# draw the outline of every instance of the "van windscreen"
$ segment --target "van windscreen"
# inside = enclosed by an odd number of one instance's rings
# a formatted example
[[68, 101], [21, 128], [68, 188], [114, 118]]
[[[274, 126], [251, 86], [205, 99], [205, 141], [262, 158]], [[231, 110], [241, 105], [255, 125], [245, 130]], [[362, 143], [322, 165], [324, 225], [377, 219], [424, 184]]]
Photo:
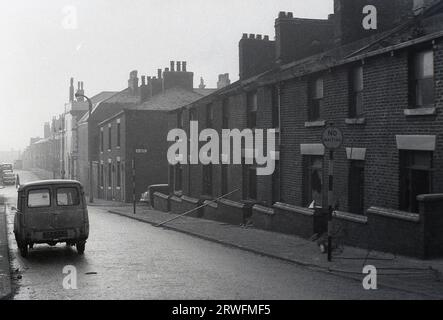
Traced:
[[76, 206], [80, 204], [80, 201], [78, 189], [73, 187], [69, 188], [70, 187], [66, 188], [61, 188], [57, 189], [57, 205], [60, 206]]
[[28, 207], [30, 208], [49, 207], [50, 205], [50, 193], [49, 189], [39, 189], [37, 190], [30, 190], [28, 193]]

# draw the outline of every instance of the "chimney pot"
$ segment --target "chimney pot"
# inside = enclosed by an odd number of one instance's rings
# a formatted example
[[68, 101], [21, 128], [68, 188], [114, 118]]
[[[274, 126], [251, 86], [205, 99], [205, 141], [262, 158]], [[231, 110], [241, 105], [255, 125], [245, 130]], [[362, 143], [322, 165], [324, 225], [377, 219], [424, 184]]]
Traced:
[[145, 86], [146, 84], [146, 77], [144, 76], [141, 77], [142, 83], [142, 85]]
[[181, 72], [181, 62], [179, 61], [177, 61], [176, 65], [177, 63], [177, 72]]
[[174, 61], [170, 61], [170, 71], [173, 72], [175, 71], [175, 68], [174, 63], [175, 65]]
[[182, 63], [182, 70], [183, 72], [187, 72], [187, 63], [188, 62], [184, 61]]
[[158, 69], [158, 79], [161, 79], [162, 77], [162, 69]]

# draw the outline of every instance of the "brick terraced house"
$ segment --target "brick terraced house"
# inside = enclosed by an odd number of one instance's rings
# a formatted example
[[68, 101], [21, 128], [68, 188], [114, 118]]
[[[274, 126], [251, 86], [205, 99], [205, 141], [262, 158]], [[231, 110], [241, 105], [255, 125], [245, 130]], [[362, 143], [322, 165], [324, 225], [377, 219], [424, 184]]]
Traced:
[[[277, 147], [272, 154], [277, 163], [274, 175], [258, 177], [256, 165], [228, 165], [218, 164], [201, 165], [178, 164], [169, 168], [170, 195], [155, 194], [155, 207], [179, 213], [195, 208], [206, 201], [207, 206], [195, 212], [197, 216], [238, 224], [252, 222], [255, 227], [287, 233], [309, 238], [326, 230], [325, 210], [328, 200], [328, 153], [321, 141], [322, 132], [331, 124], [342, 129], [345, 139], [343, 147], [336, 151], [334, 167], [334, 202], [337, 206], [333, 222], [337, 241], [351, 245], [425, 258], [443, 255], [443, 17], [443, 1], [387, 1], [335, 0], [335, 13], [326, 20], [319, 20], [294, 18], [292, 13], [281, 12], [276, 20], [276, 37], [274, 42], [266, 36], [245, 34], [240, 41], [240, 80], [170, 113], [169, 129], [180, 127], [189, 132], [190, 121], [198, 121], [200, 131], [211, 127], [220, 133], [222, 129], [271, 128], [277, 131]], [[363, 30], [362, 25], [362, 8], [369, 3], [376, 5], [379, 13], [379, 26], [377, 30]], [[231, 192], [235, 193], [215, 203], [209, 201]]]
[[[166, 161], [168, 124], [168, 112], [181, 107], [201, 98], [206, 95], [211, 93], [215, 90], [202, 88], [193, 89], [193, 72], [187, 71], [187, 62], [177, 62], [171, 61], [171, 66], [163, 71], [159, 68], [158, 77], [150, 78], [142, 77], [142, 82], [139, 88], [138, 83], [134, 85], [140, 93], [141, 102], [124, 108], [98, 124], [99, 140], [98, 187], [98, 196], [103, 199], [129, 202], [133, 200], [133, 162], [135, 158], [136, 176], [136, 200], [140, 199], [141, 194], [146, 191], [149, 185], [167, 183], [168, 179], [168, 165]], [[137, 149], [144, 152], [137, 154]]]

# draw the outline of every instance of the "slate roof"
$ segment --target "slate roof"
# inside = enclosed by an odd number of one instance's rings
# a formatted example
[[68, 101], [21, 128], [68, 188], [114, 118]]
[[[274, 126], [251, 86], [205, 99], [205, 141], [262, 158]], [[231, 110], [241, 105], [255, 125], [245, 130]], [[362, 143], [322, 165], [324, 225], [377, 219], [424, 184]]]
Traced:
[[206, 89], [205, 88], [203, 92], [202, 89], [191, 91], [179, 88], [171, 88], [162, 93], [157, 94], [145, 102], [136, 106], [128, 108], [130, 110], [154, 110], [169, 111], [177, 109], [193, 102], [201, 98], [216, 90], [212, 89]]
[[[91, 98], [91, 101], [93, 105], [92, 112], [94, 112], [100, 104], [101, 103], [109, 99], [115, 95], [117, 94], [117, 92], [105, 91], [102, 92]], [[87, 112], [80, 118], [79, 123], [86, 122], [89, 118], [89, 113]]]

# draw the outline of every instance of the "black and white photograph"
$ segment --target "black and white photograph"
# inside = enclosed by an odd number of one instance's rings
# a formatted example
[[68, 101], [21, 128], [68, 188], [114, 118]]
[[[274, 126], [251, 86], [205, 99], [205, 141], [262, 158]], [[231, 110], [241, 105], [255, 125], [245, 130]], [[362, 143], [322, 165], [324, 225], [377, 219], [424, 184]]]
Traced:
[[0, 97], [0, 301], [11, 305], [33, 301], [157, 301], [158, 319], [270, 319], [294, 301], [404, 301], [443, 300], [443, 0], [19, 0], [1, 4]]

